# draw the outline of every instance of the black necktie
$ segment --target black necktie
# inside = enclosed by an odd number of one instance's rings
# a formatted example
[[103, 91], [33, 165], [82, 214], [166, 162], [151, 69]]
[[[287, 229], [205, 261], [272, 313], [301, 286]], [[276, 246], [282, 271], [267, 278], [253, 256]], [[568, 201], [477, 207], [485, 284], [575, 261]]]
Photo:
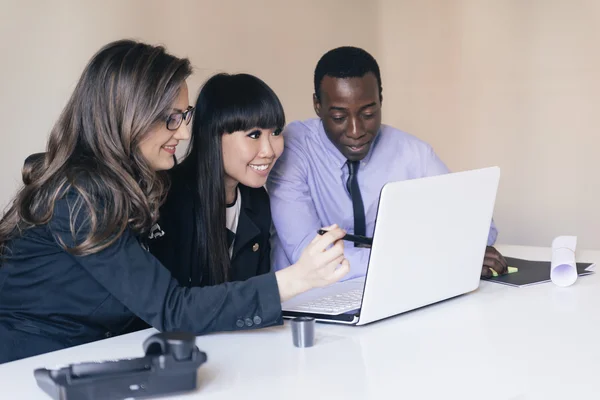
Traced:
[[357, 179], [357, 174], [360, 163], [359, 161], [348, 161], [349, 176], [346, 185], [352, 199], [354, 218], [354, 234], [357, 235], [365, 236], [366, 234], [365, 218], [364, 207]]

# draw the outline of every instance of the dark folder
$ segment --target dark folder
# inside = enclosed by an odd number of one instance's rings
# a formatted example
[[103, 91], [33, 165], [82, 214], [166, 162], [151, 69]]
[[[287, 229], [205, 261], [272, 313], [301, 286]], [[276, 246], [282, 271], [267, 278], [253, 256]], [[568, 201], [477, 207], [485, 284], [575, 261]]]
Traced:
[[[507, 257], [505, 258], [509, 266], [518, 268], [517, 272], [487, 279], [488, 281], [518, 287], [531, 285], [548, 282], [550, 281], [550, 261], [533, 261]], [[588, 275], [594, 273], [591, 269], [592, 263], [576, 263], [578, 274], [580, 276]]]

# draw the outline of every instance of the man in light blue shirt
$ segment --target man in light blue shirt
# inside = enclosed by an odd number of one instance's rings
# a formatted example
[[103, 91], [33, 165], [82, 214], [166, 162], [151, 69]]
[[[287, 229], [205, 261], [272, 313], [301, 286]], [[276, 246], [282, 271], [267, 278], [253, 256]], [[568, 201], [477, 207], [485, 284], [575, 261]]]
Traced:
[[[374, 58], [364, 50], [352, 47], [340, 47], [325, 54], [319, 61], [315, 70], [313, 104], [318, 118], [290, 123], [284, 131], [285, 150], [270, 174], [267, 185], [271, 200], [271, 207], [274, 226], [272, 262], [276, 271], [297, 261], [319, 227], [337, 224], [349, 233], [372, 236], [381, 188], [387, 183], [448, 173], [448, 169], [428, 144], [411, 135], [381, 123], [382, 86], [379, 68]], [[492, 221], [482, 270], [482, 277], [490, 277], [493, 270], [501, 274], [507, 271], [506, 261], [494, 247], [497, 231]], [[350, 262], [351, 270], [345, 280], [365, 275], [370, 250], [346, 244], [345, 256]]]

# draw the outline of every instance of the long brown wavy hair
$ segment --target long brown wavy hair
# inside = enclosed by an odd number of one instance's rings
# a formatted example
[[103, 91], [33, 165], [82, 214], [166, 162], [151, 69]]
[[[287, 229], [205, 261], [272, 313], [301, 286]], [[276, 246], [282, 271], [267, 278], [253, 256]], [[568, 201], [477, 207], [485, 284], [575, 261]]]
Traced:
[[61, 246], [74, 255], [86, 255], [95, 253], [109, 246], [128, 228], [139, 234], [147, 232], [158, 217], [158, 209], [168, 188], [168, 183], [162, 173], [153, 171], [139, 150], [139, 144], [157, 123], [164, 124], [184, 82], [191, 73], [190, 60], [177, 58], [167, 53], [164, 48], [128, 40], [122, 40], [108, 44], [96, 53], [85, 68], [71, 97], [51, 132], [43, 158], [30, 167], [23, 169], [23, 186], [18, 192], [9, 208], [0, 221], [0, 256], [10, 249], [9, 241], [22, 234], [23, 230], [48, 223], [52, 217], [56, 201], [70, 191], [76, 190], [78, 200], [70, 206], [70, 227], [74, 239], [81, 228], [76, 221], [84, 220], [88, 229], [85, 238], [69, 248], [61, 241]]

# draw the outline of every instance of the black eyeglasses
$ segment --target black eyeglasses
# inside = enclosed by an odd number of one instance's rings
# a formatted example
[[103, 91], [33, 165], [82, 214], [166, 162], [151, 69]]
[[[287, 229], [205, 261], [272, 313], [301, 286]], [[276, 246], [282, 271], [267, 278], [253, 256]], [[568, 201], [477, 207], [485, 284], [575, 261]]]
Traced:
[[167, 129], [171, 131], [176, 131], [181, 125], [184, 120], [187, 126], [190, 122], [193, 114], [194, 107], [190, 106], [184, 111], [170, 114], [167, 119], [166, 122]]

